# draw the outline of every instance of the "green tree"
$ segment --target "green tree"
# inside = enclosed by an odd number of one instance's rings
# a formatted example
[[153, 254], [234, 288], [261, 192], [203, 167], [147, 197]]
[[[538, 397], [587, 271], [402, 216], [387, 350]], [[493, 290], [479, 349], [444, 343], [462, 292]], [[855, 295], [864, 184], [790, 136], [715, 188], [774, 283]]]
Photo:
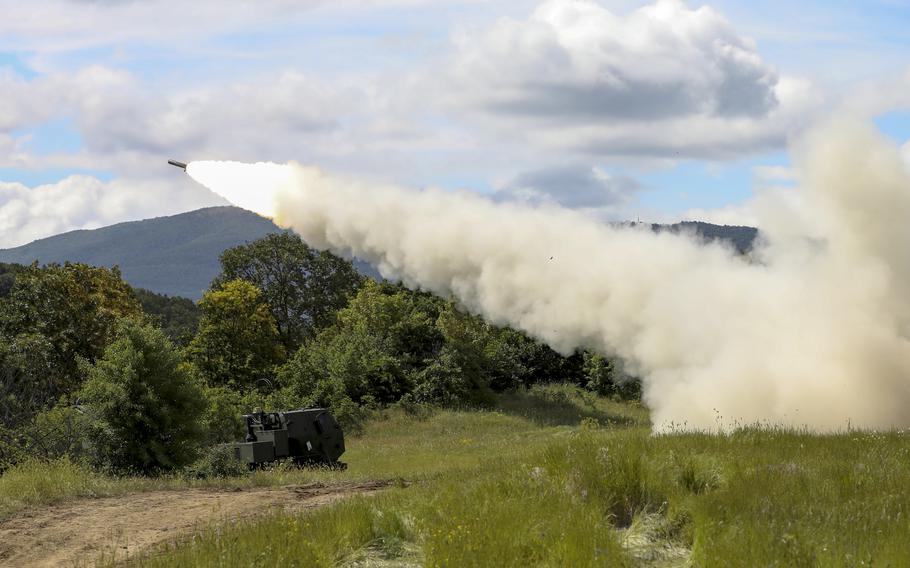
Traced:
[[26, 267], [18, 264], [12, 264], [0, 263], [0, 298], [4, 298], [8, 296], [11, 291], [16, 279], [16, 275], [26, 270]]
[[586, 381], [583, 386], [587, 389], [602, 395], [612, 394], [615, 388], [614, 381], [615, 370], [613, 361], [595, 353], [584, 351], [583, 356], [584, 362], [583, 367]]
[[326, 404], [336, 406], [348, 399], [357, 403], [374, 402], [393, 402], [412, 389], [415, 374], [441, 349], [443, 338], [434, 323], [437, 315], [433, 304], [404, 289], [383, 286], [369, 280], [347, 306], [338, 313], [336, 323], [322, 332], [298, 351], [279, 373], [280, 382], [293, 389], [299, 400], [309, 404]]
[[534, 383], [573, 380], [578, 373], [576, 356], [564, 357], [547, 346], [510, 327], [499, 327], [488, 324], [480, 317], [466, 313], [450, 302], [440, 314], [437, 324], [445, 340], [443, 351], [449, 353], [448, 361], [456, 364], [474, 397], [481, 401], [489, 398], [485, 393], [489, 389], [499, 392], [521, 386], [529, 386]]
[[623, 374], [615, 359], [587, 351], [582, 353], [583, 363], [583, 379], [581, 386], [602, 395], [609, 395], [624, 399], [640, 399], [641, 393], [640, 379]]
[[186, 345], [197, 332], [200, 315], [200, 309], [192, 300], [176, 296], [169, 296], [152, 292], [148, 290], [137, 288], [134, 292], [144, 312], [149, 315], [153, 322], [163, 330], [170, 339], [179, 345]]
[[63, 265], [49, 265], [43, 268], [33, 265], [17, 275], [15, 282], [0, 311], [0, 334], [15, 342], [19, 336], [42, 336], [51, 346], [50, 359], [47, 363], [50, 382], [44, 381], [48, 386], [47, 398], [52, 400], [79, 387], [78, 358], [95, 361], [110, 342], [119, 318], [139, 316], [142, 312], [130, 286], [122, 280], [119, 270], [67, 263]]
[[210, 386], [228, 386], [245, 389], [256, 387], [257, 381], [273, 379], [275, 368], [285, 360], [285, 352], [280, 342], [274, 319], [258, 288], [249, 282], [242, 280], [234, 280], [225, 283], [218, 289], [207, 292], [199, 303], [202, 313], [198, 332], [187, 348], [188, 359], [193, 363]]
[[103, 356], [93, 365], [84, 363], [87, 380], [78, 394], [94, 419], [91, 438], [97, 462], [118, 471], [137, 471], [148, 473], [177, 468], [191, 462], [197, 454], [198, 445], [204, 434], [200, 425], [200, 418], [206, 406], [202, 391], [192, 379], [178, 352], [162, 331], [135, 319], [124, 319], [118, 327], [116, 340], [105, 349]]
[[279, 336], [288, 353], [294, 352], [304, 340], [315, 335], [318, 330], [332, 323], [336, 312], [344, 307], [365, 279], [357, 272], [352, 263], [328, 252], [314, 250], [293, 233], [275, 233], [245, 245], [226, 250], [221, 256], [222, 273], [211, 285], [215, 289], [234, 279], [242, 279], [252, 283], [259, 288], [274, 317]]
[[15, 427], [25, 423], [41, 410], [52, 405], [62, 390], [60, 385], [64, 380], [64, 371], [56, 363], [53, 344], [46, 338], [37, 334], [20, 334], [11, 339], [0, 338], [0, 423], [10, 427]]

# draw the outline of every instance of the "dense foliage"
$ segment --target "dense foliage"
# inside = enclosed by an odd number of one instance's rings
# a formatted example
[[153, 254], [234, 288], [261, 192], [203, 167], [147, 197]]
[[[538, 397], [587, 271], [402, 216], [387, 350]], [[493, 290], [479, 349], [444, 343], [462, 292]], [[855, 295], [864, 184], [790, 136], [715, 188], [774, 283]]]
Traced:
[[7, 297], [9, 294], [15, 281], [16, 275], [26, 269], [23, 265], [0, 263], [0, 297]]
[[124, 319], [119, 326], [116, 340], [107, 347], [102, 358], [86, 369], [87, 380], [77, 395], [94, 419], [90, 429], [89, 437], [96, 463], [118, 470], [134, 470], [149, 472], [172, 469], [192, 462], [204, 433], [199, 424], [206, 405], [199, 387], [193, 381], [188, 367], [182, 363], [180, 355], [161, 330], [136, 320]]
[[249, 244], [228, 249], [221, 255], [222, 273], [213, 283], [213, 288], [217, 288], [227, 282], [238, 279], [246, 280], [259, 288], [274, 317], [281, 342], [289, 352], [299, 347], [302, 341], [333, 320], [335, 312], [345, 306], [350, 295], [356, 291], [363, 279], [351, 263], [326, 251], [315, 251], [293, 233], [276, 233]]
[[12, 414], [11, 423], [22, 422], [38, 410], [51, 404], [60, 397], [78, 389], [82, 380], [78, 368], [78, 360], [96, 361], [111, 341], [119, 320], [125, 317], [136, 317], [142, 313], [140, 305], [116, 269], [95, 268], [82, 264], [66, 264], [43, 267], [31, 266], [18, 274], [9, 295], [0, 306], [0, 356], [3, 360], [3, 383], [0, 387], [0, 416]]
[[209, 291], [198, 304], [203, 312], [198, 332], [187, 348], [187, 356], [210, 385], [227, 385], [237, 389], [247, 389], [255, 386], [258, 381], [268, 381], [274, 374], [276, 366], [285, 360], [285, 352], [280, 342], [274, 319], [258, 288], [249, 282], [242, 280], [233, 280], [224, 284], [218, 289]]
[[148, 290], [136, 288], [134, 292], [141, 305], [144, 312], [149, 315], [153, 322], [162, 329], [171, 340], [180, 345], [186, 345], [196, 333], [200, 317], [200, 309], [191, 299], [154, 293]]
[[185, 466], [202, 446], [234, 440], [243, 433], [239, 415], [259, 407], [276, 409], [320, 405], [330, 407], [345, 427], [356, 427], [368, 412], [395, 404], [414, 411], [424, 406], [473, 407], [488, 405], [495, 393], [552, 381], [568, 381], [608, 396], [637, 396], [634, 388], [623, 387], [614, 361], [584, 352], [565, 356], [513, 329], [493, 326], [445, 298], [362, 277], [348, 260], [311, 249], [295, 235], [282, 232], [224, 252], [221, 257], [222, 272], [198, 303], [130, 288], [117, 270], [74, 264], [23, 267], [0, 266], [0, 286], [9, 275], [9, 292], [0, 298], [0, 469], [27, 456], [86, 458], [108, 469], [150, 472]]

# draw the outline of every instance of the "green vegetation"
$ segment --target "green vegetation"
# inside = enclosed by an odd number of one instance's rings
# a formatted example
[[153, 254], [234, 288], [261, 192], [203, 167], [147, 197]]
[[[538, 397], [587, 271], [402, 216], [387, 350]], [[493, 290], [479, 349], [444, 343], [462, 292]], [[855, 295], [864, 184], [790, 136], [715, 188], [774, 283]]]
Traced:
[[274, 376], [276, 368], [285, 358], [284, 348], [280, 343], [275, 321], [258, 288], [249, 282], [237, 279], [226, 282], [218, 289], [208, 292], [199, 303], [202, 313], [199, 330], [187, 348], [187, 358], [198, 370], [207, 384], [214, 386], [229, 386], [236, 390], [255, 388], [257, 381], [263, 380], [267, 381]]
[[126, 564], [138, 566], [363, 565], [488, 566], [812, 566], [905, 566], [910, 560], [905, 541], [907, 530], [910, 437], [902, 433], [874, 434], [855, 432], [824, 436], [777, 429], [748, 428], [726, 435], [686, 433], [651, 436], [645, 411], [633, 403], [615, 403], [569, 386], [550, 386], [500, 396], [495, 411], [438, 410], [415, 416], [396, 409], [378, 412], [361, 435], [350, 440], [349, 471], [320, 474], [338, 478], [402, 478], [411, 482], [371, 497], [354, 497], [329, 507], [304, 514], [273, 514], [217, 528], [201, 527], [193, 536]]
[[60, 397], [74, 392], [80, 385], [78, 366], [80, 360], [94, 362], [112, 340], [119, 319], [139, 316], [141, 309], [130, 288], [121, 278], [118, 271], [91, 267], [81, 264], [66, 264], [39, 268], [33, 265], [18, 274], [8, 297], [4, 298], [0, 307], [0, 374], [4, 378], [0, 385], [0, 426], [14, 427], [23, 424], [37, 412], [53, 404]]
[[142, 289], [134, 289], [134, 292], [144, 311], [156, 325], [162, 329], [172, 341], [182, 346], [187, 344], [197, 332], [200, 315], [200, 309], [192, 300], [180, 297], [173, 297], [156, 293]]
[[[566, 357], [512, 329], [492, 326], [476, 316], [463, 312], [450, 300], [361, 277], [350, 262], [326, 252], [314, 251], [293, 234], [280, 233], [225, 251], [221, 258], [223, 271], [193, 309], [178, 300], [131, 289], [118, 270], [74, 264], [23, 267], [8, 272], [16, 276], [8, 295], [0, 300], [0, 471], [29, 458], [87, 457], [95, 467], [151, 473], [183, 467], [211, 443], [231, 441], [241, 434], [240, 416], [257, 408], [286, 409], [310, 406], [328, 406], [350, 433], [372, 412], [399, 403], [402, 407], [489, 408], [495, 393], [563, 379], [599, 391], [620, 395], [614, 362], [580, 353]], [[198, 466], [196, 472], [214, 471], [221, 467]]]
[[284, 232], [268, 235], [254, 242], [226, 250], [220, 257], [222, 272], [213, 282], [212, 287], [216, 289], [234, 280], [241, 279], [258, 287], [275, 320], [279, 337], [286, 350], [292, 352], [299, 348], [303, 341], [333, 321], [338, 310], [344, 308], [350, 296], [356, 292], [363, 280], [353, 264], [326, 251], [318, 251], [305, 244], [296, 234]]
[[211, 485], [223, 487], [370, 479], [408, 480], [374, 497], [353, 497], [335, 505], [303, 514], [273, 514], [220, 527], [200, 527], [195, 535], [127, 563], [139, 566], [331, 566], [342, 564], [457, 566], [684, 566], [808, 566], [907, 565], [910, 555], [906, 547], [910, 440], [905, 433], [875, 434], [855, 432], [823, 436], [777, 429], [746, 428], [727, 435], [685, 433], [651, 436], [646, 411], [634, 403], [618, 403], [571, 386], [553, 385], [498, 396], [494, 409], [474, 411], [427, 409], [409, 413], [399, 407], [373, 412], [361, 435], [348, 438], [347, 472], [276, 469], [237, 477], [198, 479], [186, 475], [112, 478], [65, 459], [48, 464], [28, 461], [0, 476], [0, 517], [22, 508], [79, 496], [115, 495], [144, 490]]
[[[116, 270], [78, 264], [0, 268], [0, 346], [0, 518], [28, 508], [74, 498], [203, 486], [226, 488], [351, 480], [387, 480], [394, 486], [378, 495], [354, 498], [310, 513], [276, 513], [219, 527], [200, 527], [196, 535], [129, 563], [142, 566], [354, 565], [505, 566], [697, 565], [702, 566], [837, 566], [910, 564], [906, 538], [910, 523], [910, 441], [905, 433], [820, 435], [770, 428], [745, 428], [723, 435], [679, 433], [651, 436], [647, 411], [638, 404], [638, 382], [622, 375], [621, 362], [585, 351], [564, 356], [513, 329], [493, 326], [447, 299], [359, 277], [348, 261], [311, 250], [297, 238], [283, 233], [229, 250], [222, 257], [223, 271], [197, 306], [129, 288]], [[348, 429], [347, 471], [300, 470], [282, 465], [250, 473], [217, 443], [242, 437], [240, 415], [256, 407], [287, 408], [310, 405], [328, 405]]]
[[26, 267], [16, 264], [10, 264], [0, 263], [0, 297], [7, 297], [9, 294], [15, 281], [17, 274], [21, 273]]
[[102, 358], [85, 370], [86, 380], [77, 395], [90, 411], [91, 423], [86, 429], [86, 444], [95, 458], [96, 465], [118, 470], [135, 470], [148, 473], [174, 469], [192, 462], [204, 436], [199, 419], [206, 406], [201, 389], [192, 381], [189, 369], [181, 362], [179, 354], [161, 330], [134, 320], [123, 319], [117, 331], [117, 339], [106, 349]]

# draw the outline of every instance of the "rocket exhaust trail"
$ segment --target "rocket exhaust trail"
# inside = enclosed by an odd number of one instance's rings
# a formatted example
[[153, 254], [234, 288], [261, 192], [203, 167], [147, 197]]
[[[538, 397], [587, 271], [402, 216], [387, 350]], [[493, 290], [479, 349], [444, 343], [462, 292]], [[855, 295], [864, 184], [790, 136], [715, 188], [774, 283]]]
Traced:
[[627, 371], [642, 378], [644, 402], [649, 406], [656, 429], [725, 429], [758, 422], [834, 431], [848, 426], [883, 429], [910, 426], [910, 228], [910, 176], [895, 147], [870, 127], [844, 120], [810, 135], [796, 155], [802, 186], [779, 199], [773, 193], [758, 199], [765, 240], [746, 260], [722, 245], [701, 243], [689, 236], [606, 226], [572, 210], [493, 202], [475, 194], [371, 185], [299, 165], [192, 162], [186, 168], [191, 177], [236, 204], [273, 218], [281, 226], [293, 228], [311, 245], [373, 262], [383, 275], [444, 296], [455, 295], [466, 308], [497, 324], [511, 324], [565, 353], [581, 347], [622, 358]]

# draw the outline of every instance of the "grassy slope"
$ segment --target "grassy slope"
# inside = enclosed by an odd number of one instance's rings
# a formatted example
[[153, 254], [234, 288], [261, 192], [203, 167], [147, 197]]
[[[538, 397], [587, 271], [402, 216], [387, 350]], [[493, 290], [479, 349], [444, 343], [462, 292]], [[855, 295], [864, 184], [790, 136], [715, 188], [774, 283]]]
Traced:
[[[387, 412], [369, 425], [364, 435], [349, 441], [348, 472], [262, 472], [248, 478], [214, 482], [225, 485], [293, 483], [315, 478], [404, 478], [413, 483], [373, 497], [356, 498], [304, 515], [281, 514], [215, 529], [201, 528], [193, 539], [132, 563], [143, 566], [329, 566], [333, 565], [538, 566], [649, 565], [802, 566], [910, 565], [906, 536], [910, 530], [910, 441], [905, 434], [852, 433], [826, 437], [778, 430], [744, 430], [723, 437], [689, 433], [653, 437], [647, 432], [645, 411], [556, 389], [505, 398], [500, 412], [441, 412], [422, 418]], [[178, 485], [185, 481], [113, 481], [98, 477], [95, 483], [109, 493], [143, 489], [153, 484]], [[0, 477], [0, 510], [12, 485]], [[17, 491], [28, 493], [21, 477]]]
[[[359, 498], [307, 515], [279, 515], [218, 531], [201, 530], [192, 541], [135, 563], [142, 566], [353, 565], [505, 566], [697, 565], [702, 566], [805, 566], [910, 565], [910, 549], [906, 545], [910, 507], [910, 441], [906, 435], [857, 433], [826, 436], [770, 429], [743, 430], [723, 437], [699, 434], [649, 435], [639, 410], [596, 401], [596, 410], [573, 395], [568, 399], [551, 391], [544, 401], [530, 397], [507, 399], [504, 413], [441, 413], [419, 423], [398, 417], [372, 425], [364, 439], [352, 441], [351, 474], [416, 476], [424, 481], [372, 498]], [[596, 415], [606, 427], [582, 420], [585, 415]]]

